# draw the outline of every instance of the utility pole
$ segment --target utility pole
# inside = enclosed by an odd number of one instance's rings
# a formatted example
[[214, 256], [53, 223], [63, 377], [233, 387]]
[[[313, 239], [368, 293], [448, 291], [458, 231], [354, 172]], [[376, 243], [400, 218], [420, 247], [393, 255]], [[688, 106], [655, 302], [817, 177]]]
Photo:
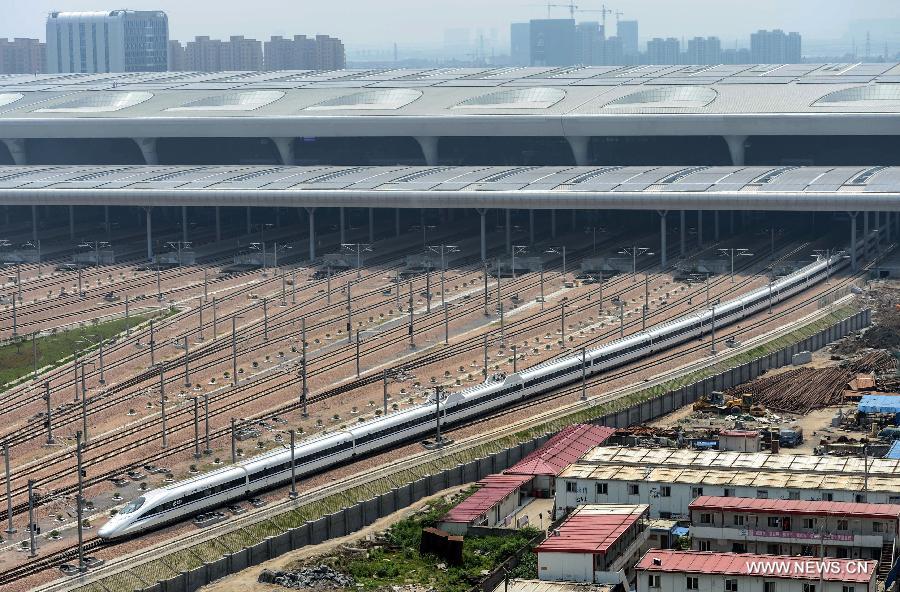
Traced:
[[35, 481], [31, 479], [27, 480], [28, 503], [29, 526], [28, 524], [30, 543], [29, 557], [36, 557], [36, 543], [35, 536], [36, 524], [34, 520], [34, 500], [33, 489]]
[[434, 391], [435, 395], [436, 409], [436, 435], [435, 444], [437, 448], [441, 448], [443, 445], [440, 429], [440, 410], [440, 399], [442, 388], [440, 385], [436, 385]]
[[513, 361], [513, 372], [516, 373], [517, 371], [517, 347], [514, 343], [511, 346]]
[[125, 309], [126, 331], [126, 337], [130, 337], [131, 333], [131, 329], [129, 317], [129, 296], [127, 293], [125, 296]]
[[347, 297], [346, 302], [347, 315], [346, 326], [347, 336], [348, 340], [348, 344], [352, 343], [352, 326], [351, 317], [352, 313], [351, 304], [351, 284], [348, 280], [346, 290]]
[[500, 343], [501, 347], [505, 345], [504, 324], [504, 307], [502, 302], [499, 305], [500, 329]]
[[540, 271], [540, 298], [541, 310], [544, 310], [545, 303], [544, 290], [544, 276], [543, 263], [542, 261]]
[[292, 269], [291, 273], [292, 291], [292, 296], [291, 294], [292, 301], [292, 305], [296, 305], [296, 269]]
[[388, 412], [388, 378], [387, 369], [384, 369], [382, 378], [383, 380], [383, 414], [386, 416]]
[[76, 454], [77, 476], [76, 514], [77, 520], [78, 550], [79, 563], [78, 568], [79, 572], [83, 573], [88, 571], [84, 561], [83, 536], [83, 485], [84, 471], [82, 467], [82, 432], [76, 432]]
[[620, 327], [620, 338], [624, 338], [624, 301], [620, 298], [618, 303], [619, 307]]
[[198, 298], [199, 304], [198, 309], [199, 319], [198, 324], [199, 336], [197, 340], [199, 344], [204, 341], [203, 326], [204, 328], [203, 321], [203, 311], [204, 301]]
[[357, 378], [361, 377], [360, 376], [360, 331], [357, 329], [356, 334], [355, 360], [356, 374]]
[[735, 257], [746, 257], [753, 256], [749, 249], [743, 248], [725, 248], [723, 249], [718, 249], [720, 254], [727, 257], [730, 256], [731, 276], [731, 283], [735, 283]]
[[717, 352], [715, 345], [716, 338], [715, 337], [715, 307], [716, 303], [715, 302], [712, 304], [711, 331], [711, 349], [710, 351], [711, 355], [715, 356]]
[[268, 340], [268, 328], [267, 305], [267, 299], [265, 296], [262, 303], [263, 304], [264, 318], [263, 320], [264, 324], [264, 336], [263, 338], [266, 343]]
[[487, 381], [488, 371], [488, 335], [486, 332], [483, 337], [483, 372], [484, 380]]
[[[448, 312], [448, 308], [445, 302], [443, 305], [443, 312], [445, 335], [445, 345], [449, 345], [449, 329]], [[443, 286], [442, 288], [442, 296], [443, 294]]]
[[237, 317], [232, 316], [232, 365], [233, 385], [236, 387], [238, 384], [237, 361], [236, 358], [236, 323]]
[[561, 328], [562, 348], [565, 348], [565, 315], [566, 299], [564, 298], [561, 302]]

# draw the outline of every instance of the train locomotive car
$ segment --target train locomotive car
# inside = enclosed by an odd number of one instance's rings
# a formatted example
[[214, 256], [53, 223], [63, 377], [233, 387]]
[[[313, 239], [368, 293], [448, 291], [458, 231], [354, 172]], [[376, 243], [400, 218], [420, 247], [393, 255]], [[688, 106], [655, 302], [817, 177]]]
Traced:
[[[439, 421], [442, 427], [460, 423], [530, 397], [581, 380], [582, 375], [591, 376], [703, 336], [716, 327], [727, 325], [752, 315], [825, 279], [830, 273], [847, 263], [841, 256], [821, 259], [764, 287], [701, 312], [690, 314], [577, 354], [542, 363], [518, 373], [491, 375], [481, 384], [449, 394], [441, 400]], [[290, 450], [281, 449], [268, 452], [230, 466], [147, 492], [129, 503], [98, 530], [98, 536], [109, 539], [132, 536], [253, 495], [289, 481], [291, 477]], [[430, 401], [341, 430], [301, 442], [295, 449], [295, 472], [298, 477], [313, 474], [363, 455], [432, 433], [436, 424], [436, 402], [432, 396]]]

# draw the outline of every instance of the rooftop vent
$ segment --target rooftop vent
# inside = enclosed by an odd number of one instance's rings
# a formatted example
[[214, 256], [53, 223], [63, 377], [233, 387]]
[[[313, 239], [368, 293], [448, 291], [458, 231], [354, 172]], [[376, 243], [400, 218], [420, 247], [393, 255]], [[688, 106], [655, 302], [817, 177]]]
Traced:
[[117, 111], [137, 105], [146, 101], [153, 97], [153, 93], [134, 91], [130, 92], [105, 92], [83, 93], [76, 96], [59, 102], [53, 105], [35, 110], [36, 113], [107, 113]]
[[657, 566], [661, 566], [662, 562], [661, 558], [655, 557], [652, 560], [653, 565]]
[[398, 89], [381, 89], [359, 92], [326, 100], [305, 109], [307, 111], [347, 110], [394, 110], [399, 109], [419, 99], [423, 94], [421, 90], [397, 88]]
[[876, 107], [891, 107], [900, 108], [900, 84], [892, 83], [877, 84], [850, 88], [837, 91], [828, 94], [815, 101], [811, 106], [818, 107], [856, 107], [861, 108]]
[[696, 108], [705, 107], [714, 101], [718, 95], [716, 91], [706, 87], [684, 86], [673, 86], [639, 91], [616, 99], [604, 105], [603, 109], [628, 108], [659, 108], [663, 109]]
[[13, 103], [21, 99], [24, 95], [17, 93], [0, 93], [0, 107], [2, 107]]
[[281, 99], [286, 94], [282, 91], [246, 91], [242, 92], [234, 92], [201, 98], [187, 103], [181, 106], [166, 109], [167, 112], [203, 111], [252, 111]]
[[547, 87], [534, 87], [532, 88], [508, 89], [468, 99], [454, 106], [453, 109], [545, 109], [551, 107], [566, 97], [566, 92], [560, 89]]

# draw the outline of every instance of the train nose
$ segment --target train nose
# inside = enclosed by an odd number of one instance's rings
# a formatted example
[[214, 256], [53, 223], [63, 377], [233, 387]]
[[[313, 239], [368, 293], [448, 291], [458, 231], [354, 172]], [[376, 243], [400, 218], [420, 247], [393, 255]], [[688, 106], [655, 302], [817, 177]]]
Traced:
[[117, 524], [115, 520], [111, 520], [104, 524], [98, 531], [98, 536], [101, 538], [112, 538], [115, 533]]

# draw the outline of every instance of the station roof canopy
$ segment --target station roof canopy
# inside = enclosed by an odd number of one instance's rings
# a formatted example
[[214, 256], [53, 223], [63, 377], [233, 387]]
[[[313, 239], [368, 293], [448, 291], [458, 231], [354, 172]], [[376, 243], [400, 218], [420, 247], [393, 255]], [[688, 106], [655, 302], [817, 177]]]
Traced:
[[0, 205], [82, 205], [320, 207], [603, 209], [641, 210], [702, 209], [829, 211], [900, 211], [900, 167], [847, 167], [749, 166], [743, 167], [621, 166], [385, 166], [149, 166], [145, 165], [91, 166], [30, 165], [0, 167]]
[[[883, 127], [900, 113], [900, 63], [829, 63], [775, 65], [530, 67], [488, 68], [354, 69], [333, 71], [179, 72], [11, 75], [0, 76], [0, 138], [75, 137], [89, 129], [95, 137], [240, 137], [541, 135], [645, 135], [633, 125], [655, 115], [652, 135], [755, 134], [813, 133], [896, 134], [896, 123]], [[782, 119], [762, 118], [758, 115], [779, 115]], [[689, 116], [688, 126], [678, 119]]]

